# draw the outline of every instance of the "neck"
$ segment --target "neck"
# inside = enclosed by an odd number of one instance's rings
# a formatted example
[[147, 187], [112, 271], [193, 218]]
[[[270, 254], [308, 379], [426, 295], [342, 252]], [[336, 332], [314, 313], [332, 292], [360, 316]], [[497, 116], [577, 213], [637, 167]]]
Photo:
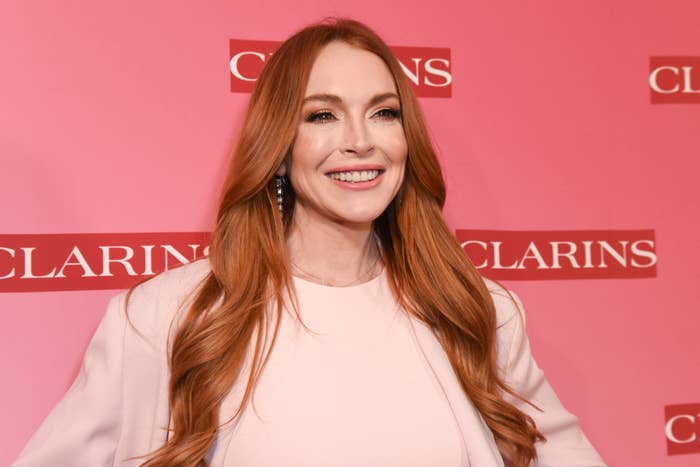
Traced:
[[297, 202], [287, 238], [287, 251], [294, 271], [295, 267], [300, 272], [329, 284], [347, 284], [357, 280], [369, 279], [369, 274], [373, 275], [381, 268], [380, 253], [373, 237], [372, 223], [353, 223], [332, 220], [304, 208]]

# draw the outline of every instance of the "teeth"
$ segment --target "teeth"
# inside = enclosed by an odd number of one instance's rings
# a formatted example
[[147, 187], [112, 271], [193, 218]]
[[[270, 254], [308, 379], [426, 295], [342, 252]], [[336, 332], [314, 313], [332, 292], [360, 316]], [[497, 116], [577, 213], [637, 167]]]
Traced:
[[354, 183], [364, 181], [370, 181], [374, 179], [379, 175], [380, 171], [378, 170], [370, 170], [368, 171], [355, 171], [339, 172], [335, 172], [328, 174], [329, 177], [336, 180], [346, 181]]

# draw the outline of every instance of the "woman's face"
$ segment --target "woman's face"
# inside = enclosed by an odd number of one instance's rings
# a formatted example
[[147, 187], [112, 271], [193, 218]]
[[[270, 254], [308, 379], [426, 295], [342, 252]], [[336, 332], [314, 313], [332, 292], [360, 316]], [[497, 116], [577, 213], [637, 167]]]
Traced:
[[306, 219], [317, 216], [340, 223], [368, 223], [379, 217], [396, 195], [403, 181], [407, 147], [400, 114], [400, 103], [391, 73], [382, 60], [372, 53], [341, 42], [332, 42], [322, 49], [311, 70], [300, 121], [286, 170], [296, 194], [295, 216], [300, 214]]

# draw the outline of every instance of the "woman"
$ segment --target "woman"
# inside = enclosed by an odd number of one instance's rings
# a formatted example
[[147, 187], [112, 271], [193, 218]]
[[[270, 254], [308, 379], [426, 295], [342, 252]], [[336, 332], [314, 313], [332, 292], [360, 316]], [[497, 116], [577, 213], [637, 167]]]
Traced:
[[23, 451], [16, 465], [271, 466], [500, 466], [505, 465], [604, 466], [572, 416], [560, 403], [531, 356], [518, 301], [506, 290], [482, 278], [463, 253], [442, 217], [445, 185], [414, 94], [396, 59], [381, 39], [359, 22], [339, 20], [308, 26], [283, 43], [268, 61], [256, 84], [224, 187], [208, 258], [162, 274], [113, 299], [87, 351], [80, 375]]

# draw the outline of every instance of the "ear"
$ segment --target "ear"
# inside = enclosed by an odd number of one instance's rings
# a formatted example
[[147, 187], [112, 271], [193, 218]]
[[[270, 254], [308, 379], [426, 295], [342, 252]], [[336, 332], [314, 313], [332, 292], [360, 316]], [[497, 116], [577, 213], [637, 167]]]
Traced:
[[281, 176], [285, 176], [287, 172], [286, 161], [282, 163], [276, 172], [276, 175]]

